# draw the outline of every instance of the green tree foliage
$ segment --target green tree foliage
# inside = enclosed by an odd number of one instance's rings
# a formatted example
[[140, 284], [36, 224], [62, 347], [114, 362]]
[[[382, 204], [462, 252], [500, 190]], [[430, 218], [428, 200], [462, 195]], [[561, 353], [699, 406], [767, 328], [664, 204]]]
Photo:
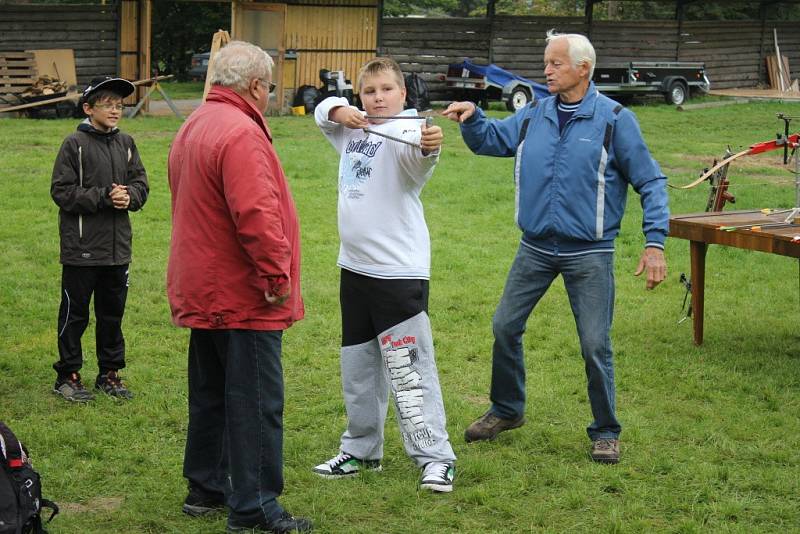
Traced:
[[[416, 0], [408, 2], [400, 0], [386, 0], [384, 4], [385, 16], [447, 16], [462, 17], [466, 16], [481, 17], [486, 15], [487, 0]], [[606, 0], [594, 5], [593, 17], [597, 20], [640, 20], [673, 19], [676, 14], [676, 1], [654, 0], [630, 1]], [[541, 16], [583, 16], [585, 9], [585, 0], [495, 0], [495, 13], [502, 15]], [[718, 1], [699, 1], [687, 4], [684, 14], [685, 20], [760, 20], [759, 2], [716, 0]], [[797, 20], [800, 16], [800, 6], [777, 3], [768, 6], [767, 18], [772, 19]]]
[[433, 16], [452, 16], [457, 17], [476, 16], [484, 16], [486, 12], [486, 0], [416, 0], [412, 1], [394, 0], [386, 0], [384, 3], [384, 15], [393, 17], [398, 16], [418, 15]]
[[152, 3], [152, 62], [153, 68], [164, 74], [173, 74], [179, 79], [184, 79], [193, 53], [209, 51], [213, 34], [220, 29], [230, 29], [230, 21], [231, 11], [230, 4], [221, 2], [182, 2], [161, 0]]
[[583, 0], [497, 0], [495, 6], [495, 12], [502, 15], [539, 16], [582, 16], [584, 12], [585, 8]]

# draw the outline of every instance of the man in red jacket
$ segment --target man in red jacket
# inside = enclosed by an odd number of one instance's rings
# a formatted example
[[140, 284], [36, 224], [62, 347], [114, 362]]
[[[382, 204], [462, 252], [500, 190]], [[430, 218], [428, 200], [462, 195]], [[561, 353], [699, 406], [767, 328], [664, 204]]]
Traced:
[[189, 483], [189, 492], [182, 510], [191, 515], [202, 515], [229, 506], [228, 531], [255, 530], [282, 532], [311, 530], [310, 521], [287, 514], [276, 500], [283, 490], [282, 459], [283, 383], [281, 361], [281, 332], [305, 315], [300, 292], [300, 256], [299, 227], [294, 203], [263, 116], [269, 104], [273, 60], [261, 49], [248, 43], [233, 41], [217, 54], [211, 75], [213, 85], [205, 103], [188, 118], [179, 131], [169, 154], [169, 183], [172, 196], [172, 232], [167, 277], [167, 290], [174, 324], [191, 329], [188, 354], [189, 400], [189, 422], [183, 472]]

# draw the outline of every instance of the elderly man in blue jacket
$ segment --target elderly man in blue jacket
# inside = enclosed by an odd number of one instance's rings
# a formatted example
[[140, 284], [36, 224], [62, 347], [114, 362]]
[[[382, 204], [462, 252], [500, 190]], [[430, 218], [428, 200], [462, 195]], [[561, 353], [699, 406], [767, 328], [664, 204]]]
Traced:
[[591, 459], [605, 463], [618, 463], [620, 424], [616, 418], [613, 356], [610, 338], [615, 292], [613, 251], [625, 207], [629, 183], [642, 200], [645, 246], [635, 274], [647, 273], [646, 289], [654, 288], [667, 276], [663, 249], [668, 229], [668, 203], [665, 178], [645, 144], [634, 114], [598, 92], [591, 80], [596, 58], [592, 45], [584, 35], [548, 33], [544, 61], [547, 86], [552, 96], [538, 101], [503, 120], [490, 120], [472, 102], [453, 102], [443, 114], [461, 123], [462, 136], [475, 154], [515, 158], [516, 221], [524, 233], [493, 320], [494, 337], [490, 410], [468, 427], [464, 435], [467, 442], [494, 439], [500, 432], [524, 425], [525, 373], [522, 338], [529, 315], [559, 273], [563, 278], [576, 323], [588, 382], [588, 394], [594, 420], [586, 429], [592, 442]]

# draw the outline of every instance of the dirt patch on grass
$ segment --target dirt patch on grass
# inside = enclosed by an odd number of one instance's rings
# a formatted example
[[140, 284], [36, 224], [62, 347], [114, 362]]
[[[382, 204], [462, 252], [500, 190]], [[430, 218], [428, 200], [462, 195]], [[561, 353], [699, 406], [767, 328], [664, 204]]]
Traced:
[[99, 497], [90, 500], [86, 503], [62, 503], [58, 505], [62, 512], [79, 513], [90, 513], [116, 511], [120, 508], [124, 498], [122, 497]]
[[487, 404], [488, 400], [486, 395], [466, 395], [462, 398], [468, 402], [473, 405], [478, 406], [484, 406]]
[[[755, 169], [767, 169], [786, 172], [793, 165], [793, 161], [789, 166], [783, 165], [782, 151], [772, 151], [774, 152], [750, 156], [742, 156], [731, 163], [729, 167], [729, 173], [743, 177], [752, 177], [763, 179], [780, 181], [786, 178], [784, 176], [764, 175], [760, 173], [756, 174], [751, 171]], [[681, 155], [681, 166], [662, 165], [667, 175], [686, 174], [698, 176], [706, 169], [710, 168], [714, 164], [715, 156], [689, 155]], [[716, 157], [717, 161], [721, 160], [721, 155]]]

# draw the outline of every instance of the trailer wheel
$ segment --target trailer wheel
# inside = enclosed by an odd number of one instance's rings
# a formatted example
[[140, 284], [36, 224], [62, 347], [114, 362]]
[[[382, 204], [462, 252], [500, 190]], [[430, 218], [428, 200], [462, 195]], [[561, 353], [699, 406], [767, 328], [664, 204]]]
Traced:
[[682, 81], [676, 80], [671, 82], [664, 96], [667, 103], [675, 105], [682, 105], [685, 101], [687, 97], [687, 87]]
[[520, 87], [516, 87], [512, 92], [506, 102], [506, 106], [509, 111], [515, 112], [525, 107], [532, 100], [526, 88]]

